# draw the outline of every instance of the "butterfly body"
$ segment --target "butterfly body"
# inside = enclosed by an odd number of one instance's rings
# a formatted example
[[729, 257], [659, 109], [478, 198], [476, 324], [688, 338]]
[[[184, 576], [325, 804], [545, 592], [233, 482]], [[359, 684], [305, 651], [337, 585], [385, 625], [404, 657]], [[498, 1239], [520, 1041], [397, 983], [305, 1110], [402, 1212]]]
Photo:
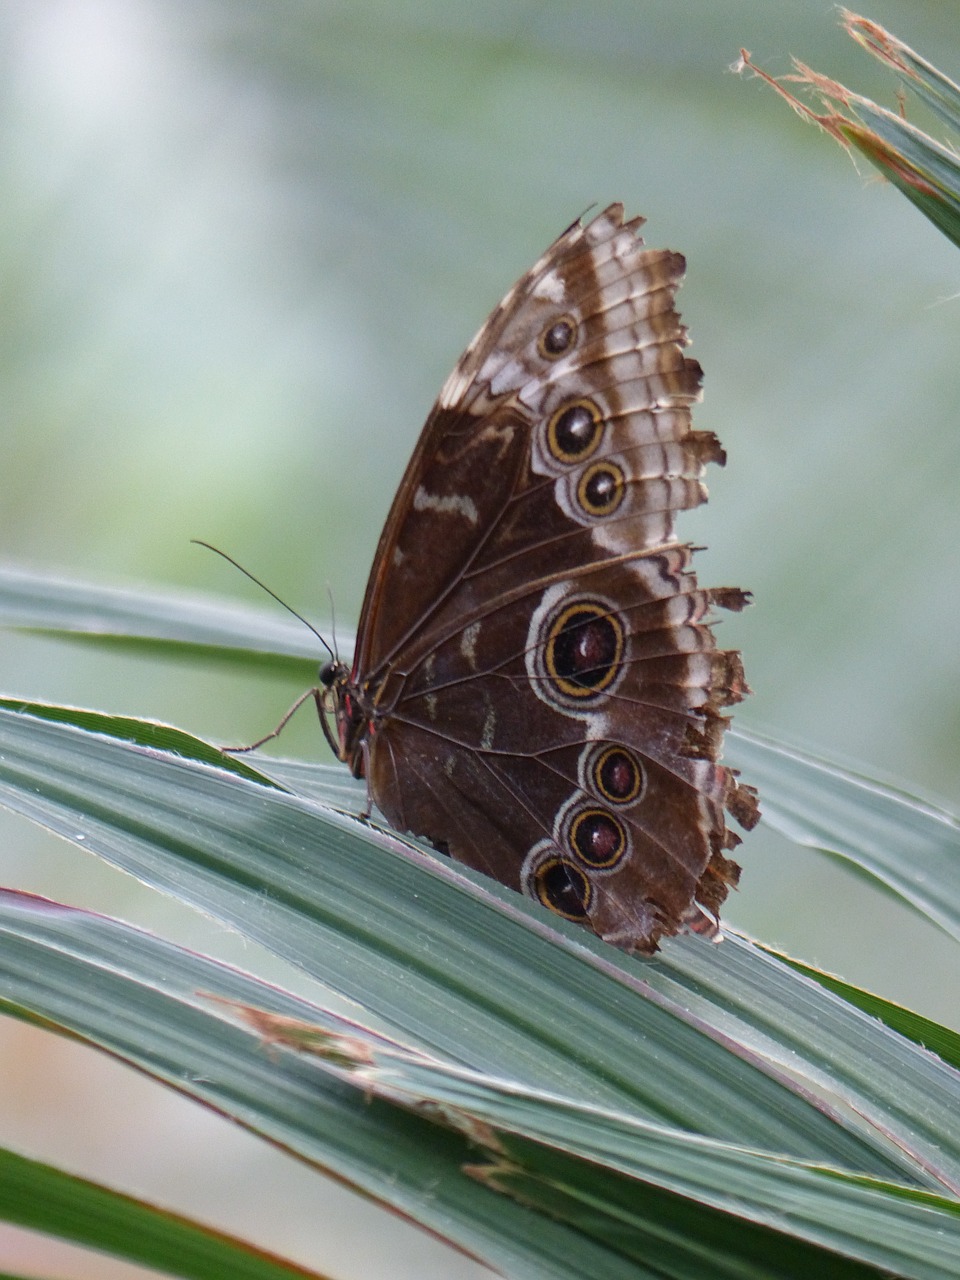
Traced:
[[626, 949], [652, 953], [659, 938], [689, 927], [706, 933], [739, 869], [723, 853], [739, 840], [726, 826], [725, 808], [748, 827], [758, 818], [754, 794], [717, 762], [726, 720], [719, 712], [746, 693], [739, 654], [717, 650], [709, 624], [712, 606], [741, 609], [748, 597], [736, 589], [700, 589], [690, 568], [691, 548], [674, 537], [675, 512], [704, 502], [703, 465], [725, 460], [715, 436], [690, 429], [690, 406], [700, 396], [700, 367], [683, 354], [686, 338], [673, 302], [685, 265], [679, 254], [646, 249], [616, 204], [585, 226], [574, 224], [510, 291], [463, 354], [431, 411], [382, 533], [365, 597], [353, 667], [329, 663], [322, 680], [336, 724], [336, 746], [392, 825], [419, 836]]

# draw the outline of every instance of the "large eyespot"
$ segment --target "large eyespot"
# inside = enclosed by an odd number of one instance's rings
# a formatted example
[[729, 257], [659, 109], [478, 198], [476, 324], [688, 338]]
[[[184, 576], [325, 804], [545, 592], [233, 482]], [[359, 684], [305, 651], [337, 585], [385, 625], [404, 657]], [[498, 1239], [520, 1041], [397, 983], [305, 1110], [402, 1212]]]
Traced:
[[570, 350], [576, 343], [578, 331], [577, 321], [571, 314], [565, 314], [552, 322], [541, 334], [537, 343], [537, 350], [543, 358], [550, 360], [556, 360]]
[[620, 671], [625, 645], [625, 630], [620, 618], [601, 602], [580, 600], [562, 609], [550, 622], [544, 646], [544, 668], [547, 678], [563, 696], [580, 701], [596, 699], [611, 685]]
[[630, 805], [642, 798], [645, 782], [644, 774], [640, 762], [624, 747], [617, 745], [601, 745], [589, 748], [582, 769], [583, 784], [601, 798], [614, 805]]
[[590, 883], [583, 871], [571, 862], [558, 856], [546, 856], [534, 867], [526, 885], [527, 891], [547, 908], [569, 920], [580, 922], [586, 919], [592, 894]]
[[554, 459], [562, 463], [576, 463], [584, 460], [596, 451], [603, 434], [603, 415], [598, 405], [588, 398], [579, 398], [563, 405], [555, 411], [549, 420], [546, 433], [548, 450]]
[[568, 839], [570, 849], [583, 864], [598, 870], [610, 870], [622, 860], [628, 849], [628, 839], [626, 830], [622, 822], [612, 814], [600, 808], [587, 808], [575, 813], [569, 826]]
[[611, 515], [620, 507], [626, 492], [624, 471], [614, 461], [597, 461], [584, 470], [577, 484], [576, 493], [578, 504], [585, 513], [591, 516], [602, 517]]

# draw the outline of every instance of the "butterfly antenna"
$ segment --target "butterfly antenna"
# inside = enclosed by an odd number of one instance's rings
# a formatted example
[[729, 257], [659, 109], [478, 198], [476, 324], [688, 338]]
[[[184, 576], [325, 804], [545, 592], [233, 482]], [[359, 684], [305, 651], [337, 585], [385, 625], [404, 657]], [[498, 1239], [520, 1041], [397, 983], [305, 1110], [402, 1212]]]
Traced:
[[324, 637], [310, 622], [287, 603], [269, 587], [227, 553], [207, 542], [197, 539], [190, 539], [193, 544], [206, 548], [223, 558], [269, 595], [289, 613], [305, 625], [316, 637], [332, 659], [336, 662], [336, 654]]
[[326, 585], [330, 607], [331, 617], [331, 635], [333, 650], [333, 658], [334, 662], [339, 662], [338, 648], [336, 636], [336, 623], [335, 604], [333, 592], [329, 580]]

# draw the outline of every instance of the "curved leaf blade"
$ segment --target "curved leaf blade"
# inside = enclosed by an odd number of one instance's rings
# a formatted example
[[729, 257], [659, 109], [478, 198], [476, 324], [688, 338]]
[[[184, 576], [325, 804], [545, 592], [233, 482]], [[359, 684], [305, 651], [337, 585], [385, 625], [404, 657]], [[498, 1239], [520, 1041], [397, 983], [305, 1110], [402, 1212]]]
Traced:
[[[363, 1189], [514, 1274], [581, 1276], [645, 1275], [649, 1245], [662, 1229], [663, 1212], [688, 1227], [672, 1247], [686, 1274], [740, 1274], [747, 1259], [779, 1274], [824, 1274], [835, 1254], [895, 1269], [903, 1276], [930, 1274], [920, 1264], [946, 1256], [958, 1231], [958, 1206], [927, 1194], [848, 1176], [839, 1193], [828, 1170], [749, 1151], [492, 1078], [408, 1050], [246, 975], [111, 920], [15, 894], [0, 894], [0, 921], [6, 942], [0, 953], [0, 986], [6, 1007], [80, 1035]], [[273, 1011], [279, 1022], [312, 1018], [336, 1037], [323, 1056], [279, 1052], [259, 1036], [270, 1024], [239, 1027], [229, 1018], [239, 1004]], [[468, 1139], [496, 1157], [493, 1167], [470, 1163]], [[510, 1206], [483, 1189], [506, 1190], [522, 1203]], [[345, 1067], [348, 1044], [353, 1046], [359, 1069]], [[561, 1204], [569, 1216], [565, 1226], [553, 1220]], [[448, 1133], [425, 1120], [424, 1114], [440, 1117]], [[801, 1268], [784, 1270], [785, 1255]]]
[[789, 746], [741, 729], [729, 733], [727, 756], [753, 780], [764, 797], [764, 820], [795, 842], [837, 856], [870, 875], [956, 939], [960, 940], [960, 821], [951, 813], [916, 797]]
[[[132, 874], [217, 916], [367, 1008], [400, 1038], [474, 1067], [720, 1138], [885, 1176], [960, 1183], [960, 1137], [954, 1073], [816, 986], [741, 943], [714, 948], [693, 939], [671, 946], [669, 959], [650, 964], [623, 956], [494, 884], [319, 805], [208, 768], [55, 724], [0, 710], [0, 793], [7, 804], [106, 857]], [[837, 1090], [869, 1123], [836, 1111]], [[903, 1090], [905, 1069], [923, 1100]]]
[[[471, 1154], [467, 1142], [408, 1112], [368, 1100], [354, 1088], [332, 1078], [315, 1059], [269, 1051], [259, 1035], [227, 1015], [224, 1002], [259, 1005], [286, 1017], [321, 1017], [318, 1008], [247, 975], [115, 921], [27, 896], [0, 890], [0, 1010], [81, 1037], [201, 1103], [211, 1107], [421, 1225], [440, 1238], [518, 1278], [623, 1280], [623, 1258], [567, 1228], [476, 1186], [461, 1171]], [[637, 1280], [651, 1273], [640, 1267]]]
[[19, 1226], [43, 1232], [188, 1280], [220, 1280], [225, 1274], [240, 1280], [323, 1280], [320, 1274], [258, 1249], [245, 1242], [96, 1183], [0, 1148], [0, 1218]]

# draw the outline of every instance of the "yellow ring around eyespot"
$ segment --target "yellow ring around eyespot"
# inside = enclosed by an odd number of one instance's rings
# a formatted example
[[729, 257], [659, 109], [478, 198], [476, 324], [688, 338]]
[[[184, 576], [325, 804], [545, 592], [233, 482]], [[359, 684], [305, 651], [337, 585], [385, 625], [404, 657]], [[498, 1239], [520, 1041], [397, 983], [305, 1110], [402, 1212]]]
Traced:
[[[626, 492], [624, 472], [617, 464], [609, 461], [598, 461], [584, 471], [577, 485], [576, 496], [581, 509], [587, 514], [593, 516], [607, 516], [613, 514], [621, 504]], [[592, 477], [604, 473], [613, 477], [615, 484], [611, 501], [604, 505], [593, 504], [587, 495], [587, 487]]]
[[[546, 907], [556, 914], [573, 921], [579, 921], [586, 917], [592, 896], [592, 888], [586, 875], [577, 867], [561, 857], [548, 857], [536, 869], [533, 877], [537, 899]], [[562, 868], [565, 875], [569, 876], [575, 882], [577, 891], [581, 898], [582, 910], [579, 915], [560, 909], [550, 898], [542, 882], [546, 874], [557, 868]]]
[[[625, 805], [632, 803], [640, 796], [643, 786], [643, 773], [640, 766], [628, 750], [621, 746], [614, 745], [608, 747], [601, 753], [592, 766], [592, 781], [598, 793], [612, 804]], [[622, 796], [614, 794], [604, 785], [602, 775], [605, 764], [615, 755], [621, 755], [625, 757], [632, 769], [633, 783], [628, 793]]]
[[[622, 823], [613, 815], [601, 809], [591, 808], [577, 813], [570, 826], [568, 843], [571, 853], [587, 866], [600, 870], [609, 869], [617, 865], [622, 859], [627, 849], [627, 835]], [[587, 819], [600, 817], [612, 824], [616, 831], [619, 842], [613, 854], [601, 861], [592, 860], [584, 855], [577, 845], [576, 840], [579, 829]]]
[[[565, 313], [552, 321], [541, 333], [537, 342], [537, 349], [541, 357], [549, 361], [554, 361], [559, 359], [573, 348], [577, 342], [579, 327], [575, 317], [569, 313]], [[552, 351], [547, 347], [548, 338], [561, 325], [569, 326], [569, 337], [565, 344], [560, 350]]]
[[[611, 613], [608, 607], [588, 602], [579, 601], [564, 608], [551, 624], [544, 647], [544, 664], [547, 675], [561, 693], [571, 698], [582, 700], [594, 698], [608, 688], [618, 674], [624, 650], [624, 631], [619, 619]], [[554, 649], [556, 641], [566, 624], [581, 613], [585, 623], [594, 619], [606, 623], [613, 629], [616, 643], [615, 652], [597, 683], [585, 686], [559, 673], [557, 669]]]
[[[599, 446], [603, 433], [603, 414], [599, 406], [593, 401], [585, 397], [581, 397], [562, 404], [550, 417], [546, 431], [548, 449], [555, 460], [564, 463], [577, 463], [585, 460], [594, 453]], [[583, 409], [589, 416], [592, 421], [594, 430], [591, 437], [583, 448], [572, 450], [564, 449], [557, 438], [557, 431], [560, 420], [567, 413], [578, 408]]]

